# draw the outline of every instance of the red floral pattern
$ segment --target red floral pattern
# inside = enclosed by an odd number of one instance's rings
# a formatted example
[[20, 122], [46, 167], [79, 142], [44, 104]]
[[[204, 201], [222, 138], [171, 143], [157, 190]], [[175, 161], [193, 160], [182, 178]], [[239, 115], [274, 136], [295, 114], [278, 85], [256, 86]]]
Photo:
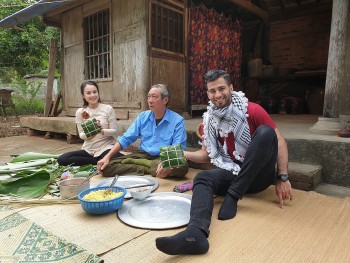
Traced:
[[203, 76], [207, 71], [215, 68], [224, 70], [230, 74], [233, 86], [235, 90], [241, 90], [241, 23], [237, 20], [234, 21], [232, 18], [227, 18], [222, 14], [217, 13], [214, 9], [207, 9], [203, 4], [197, 7], [192, 6], [190, 12], [189, 58], [190, 103], [193, 105], [208, 104], [208, 99], [204, 85]]

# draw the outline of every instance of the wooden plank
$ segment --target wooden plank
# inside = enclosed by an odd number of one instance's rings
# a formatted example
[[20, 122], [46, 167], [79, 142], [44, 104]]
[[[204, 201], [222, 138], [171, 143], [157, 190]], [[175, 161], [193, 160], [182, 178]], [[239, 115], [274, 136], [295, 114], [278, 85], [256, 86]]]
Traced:
[[268, 12], [260, 8], [253, 4], [249, 1], [245, 0], [220, 0], [219, 2], [225, 3], [229, 2], [234, 4], [258, 16], [262, 19], [265, 24], [268, 24], [269, 19], [269, 15]]
[[327, 70], [306, 70], [304, 71], [297, 71], [294, 73], [296, 77], [297, 76], [326, 76]]
[[129, 112], [128, 110], [120, 109], [115, 109], [116, 117], [117, 115], [117, 120], [128, 120], [129, 118]]
[[[126, 101], [122, 102], [118, 102], [112, 101], [114, 102], [108, 101], [103, 100], [103, 102], [102, 103], [110, 105], [114, 108], [118, 108], [133, 109], [140, 109], [141, 107], [141, 102], [130, 102]], [[69, 103], [68, 102], [67, 107], [71, 108], [75, 108], [77, 109], [81, 106], [77, 106], [76, 104]]]
[[[129, 110], [125, 109], [114, 109], [115, 112], [117, 117], [117, 120], [128, 120], [129, 118]], [[72, 106], [68, 106], [67, 110], [66, 115], [71, 116], [75, 116], [75, 114], [76, 110], [80, 107]]]
[[111, 105], [114, 108], [125, 108], [136, 109], [140, 109], [141, 107], [141, 102], [126, 102], [128, 101], [119, 102], [103, 101], [103, 103]]
[[45, 15], [45, 19], [46, 17], [48, 18], [54, 16], [58, 14], [60, 14], [66, 11], [74, 8], [81, 5], [86, 3], [92, 0], [80, 0], [78, 1], [72, 1], [69, 3], [61, 7], [55, 9], [51, 11], [46, 14]]
[[53, 103], [52, 107], [49, 113], [50, 118], [51, 117], [55, 117], [59, 114], [58, 109], [58, 108], [60, 101], [62, 98], [61, 92], [59, 92], [56, 97], [54, 102]]
[[54, 79], [54, 73], [56, 65], [57, 49], [57, 45], [58, 41], [53, 39], [51, 39], [50, 46], [49, 69], [46, 91], [46, 100], [44, 114], [45, 116], [49, 116], [49, 113], [52, 102], [52, 94]]

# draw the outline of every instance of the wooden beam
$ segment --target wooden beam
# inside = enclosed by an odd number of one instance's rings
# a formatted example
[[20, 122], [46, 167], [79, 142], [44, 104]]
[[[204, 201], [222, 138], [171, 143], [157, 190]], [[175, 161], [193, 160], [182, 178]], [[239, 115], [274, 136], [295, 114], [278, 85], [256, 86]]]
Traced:
[[225, 3], [231, 3], [238, 6], [247, 11], [256, 15], [262, 19], [264, 23], [264, 24], [268, 25], [269, 23], [269, 16], [268, 12], [251, 3], [251, 1], [249, 0], [221, 0], [218, 2]]
[[54, 80], [54, 74], [56, 65], [57, 49], [58, 41], [56, 40], [51, 39], [50, 45], [49, 64], [48, 75], [46, 91], [46, 101], [45, 105], [44, 114], [45, 117], [49, 116], [49, 113], [52, 102], [52, 95]]
[[92, 0], [79, 0], [77, 1], [72, 1], [61, 7], [55, 9], [45, 14], [45, 17], [50, 17], [61, 13], [74, 8], [76, 7], [84, 4], [91, 1]]
[[[103, 103], [111, 105], [113, 108], [117, 108], [134, 109], [141, 109], [141, 102], [131, 102], [129, 101], [119, 102], [104, 100]], [[67, 103], [67, 105], [65, 106], [72, 108], [79, 108], [79, 106], [77, 104], [73, 103]]]

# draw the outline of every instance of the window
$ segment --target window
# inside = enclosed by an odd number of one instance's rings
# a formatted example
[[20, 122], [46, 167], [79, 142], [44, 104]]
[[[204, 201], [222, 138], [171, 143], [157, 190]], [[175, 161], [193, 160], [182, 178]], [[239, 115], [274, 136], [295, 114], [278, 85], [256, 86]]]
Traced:
[[[151, 41], [152, 49], [167, 51], [183, 54], [184, 52], [184, 4], [171, 4], [176, 1], [156, 1], [151, 3]], [[168, 3], [163, 5], [163, 2]]]
[[91, 15], [84, 18], [83, 24], [84, 28], [85, 61], [85, 72], [84, 70], [85, 79], [107, 79], [111, 78], [111, 69], [110, 46], [110, 36], [109, 15], [109, 11], [110, 10], [106, 9]]

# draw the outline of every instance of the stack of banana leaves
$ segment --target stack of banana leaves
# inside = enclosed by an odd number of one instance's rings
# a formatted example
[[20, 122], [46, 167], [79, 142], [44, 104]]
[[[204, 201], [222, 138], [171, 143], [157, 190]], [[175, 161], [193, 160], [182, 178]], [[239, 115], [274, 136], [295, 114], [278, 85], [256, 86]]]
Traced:
[[13, 157], [12, 161], [0, 167], [0, 197], [8, 196], [26, 198], [40, 198], [47, 194], [50, 194], [55, 196], [59, 196], [59, 192], [58, 183], [61, 179], [62, 174], [68, 174], [72, 177], [87, 177], [95, 172], [96, 168], [92, 165], [87, 165], [78, 167], [70, 166], [59, 166], [57, 163], [57, 159], [59, 155], [53, 154], [48, 154], [29, 152], [11, 157]]

